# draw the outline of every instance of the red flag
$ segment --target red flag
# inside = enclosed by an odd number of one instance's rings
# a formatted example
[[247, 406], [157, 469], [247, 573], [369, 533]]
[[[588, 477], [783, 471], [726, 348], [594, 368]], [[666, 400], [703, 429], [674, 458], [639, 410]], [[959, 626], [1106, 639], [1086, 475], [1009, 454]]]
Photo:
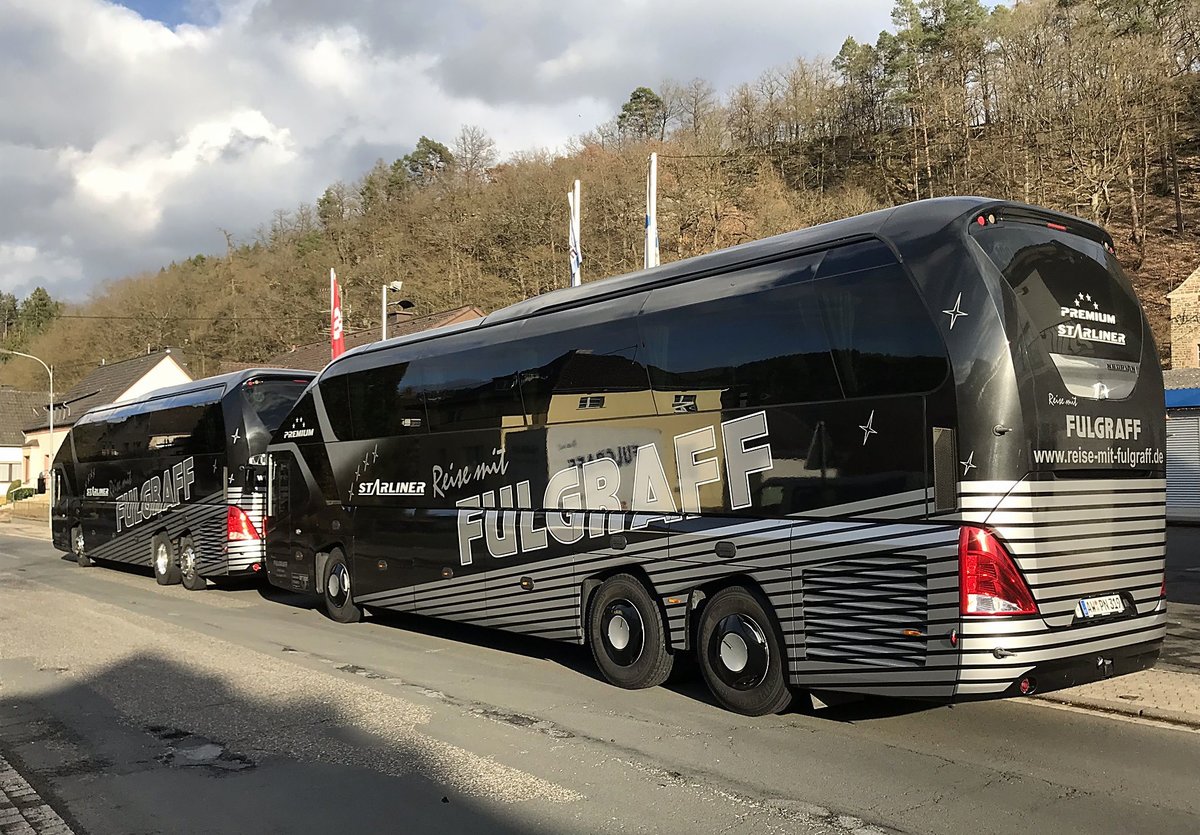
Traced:
[[331, 267], [330, 274], [331, 314], [331, 346], [332, 360], [336, 358], [345, 351], [343, 321], [339, 289], [334, 271]]

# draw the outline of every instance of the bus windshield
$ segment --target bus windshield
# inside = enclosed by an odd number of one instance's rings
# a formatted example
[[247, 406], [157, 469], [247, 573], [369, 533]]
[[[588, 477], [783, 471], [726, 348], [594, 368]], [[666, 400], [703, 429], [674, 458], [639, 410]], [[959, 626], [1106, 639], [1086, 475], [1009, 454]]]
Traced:
[[244, 402], [270, 432], [275, 432], [310, 381], [303, 379], [266, 379], [258, 378], [244, 382], [240, 389]]

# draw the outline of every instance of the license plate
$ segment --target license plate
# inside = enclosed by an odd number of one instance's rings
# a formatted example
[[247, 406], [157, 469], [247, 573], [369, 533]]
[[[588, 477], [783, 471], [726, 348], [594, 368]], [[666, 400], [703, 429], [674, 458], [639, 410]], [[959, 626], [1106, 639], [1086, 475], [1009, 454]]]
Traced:
[[1076, 611], [1077, 615], [1084, 618], [1094, 618], [1124, 613], [1125, 605], [1123, 598], [1118, 594], [1083, 599], [1079, 601]]

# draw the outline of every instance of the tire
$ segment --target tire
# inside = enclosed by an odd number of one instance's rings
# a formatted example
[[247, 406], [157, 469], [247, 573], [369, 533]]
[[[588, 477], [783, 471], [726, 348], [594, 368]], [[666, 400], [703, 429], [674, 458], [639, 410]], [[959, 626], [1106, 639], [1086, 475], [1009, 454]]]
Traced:
[[199, 555], [190, 536], [182, 536], [178, 543], [178, 564], [181, 575], [182, 585], [187, 589], [193, 591], [199, 591], [207, 588], [207, 580], [197, 572], [197, 564]]
[[81, 567], [91, 567], [95, 565], [94, 560], [85, 554], [83, 533], [81, 527], [76, 526], [71, 529], [71, 547], [77, 563]]
[[172, 585], [180, 583], [181, 575], [175, 552], [169, 539], [164, 533], [159, 533], [153, 537], [151, 545], [151, 564], [154, 571], [156, 580], [159, 585]]
[[351, 591], [351, 576], [349, 566], [341, 549], [334, 549], [329, 555], [324, 567], [322, 581], [322, 598], [326, 614], [333, 620], [340, 623], [356, 623], [362, 621], [362, 609], [353, 602]]
[[697, 659], [703, 676], [714, 698], [727, 709], [747, 716], [758, 716], [779, 713], [790, 705], [793, 697], [787, 685], [782, 641], [768, 606], [757, 593], [741, 586], [732, 586], [719, 591], [710, 598], [701, 610], [697, 636]]
[[642, 583], [630, 574], [618, 574], [604, 581], [594, 593], [589, 606], [587, 636], [593, 657], [599, 670], [610, 683], [626, 689], [640, 689], [658, 686], [667, 680], [674, 666], [674, 656], [667, 650], [665, 630], [661, 610]]

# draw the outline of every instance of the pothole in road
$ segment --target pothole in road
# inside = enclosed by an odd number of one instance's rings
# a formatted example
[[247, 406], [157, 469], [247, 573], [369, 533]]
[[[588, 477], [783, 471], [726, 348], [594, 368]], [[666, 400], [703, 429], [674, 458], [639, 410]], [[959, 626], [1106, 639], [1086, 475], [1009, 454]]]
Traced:
[[219, 742], [179, 729], [160, 726], [151, 726], [146, 729], [155, 736], [168, 743], [167, 751], [157, 758], [159, 762], [170, 767], [185, 768], [204, 768], [217, 775], [254, 769], [256, 764], [246, 756], [232, 751]]
[[530, 729], [548, 736], [559, 739], [567, 739], [574, 738], [575, 734], [551, 722], [526, 715], [493, 709], [476, 707], [470, 710], [471, 714], [516, 727]]

